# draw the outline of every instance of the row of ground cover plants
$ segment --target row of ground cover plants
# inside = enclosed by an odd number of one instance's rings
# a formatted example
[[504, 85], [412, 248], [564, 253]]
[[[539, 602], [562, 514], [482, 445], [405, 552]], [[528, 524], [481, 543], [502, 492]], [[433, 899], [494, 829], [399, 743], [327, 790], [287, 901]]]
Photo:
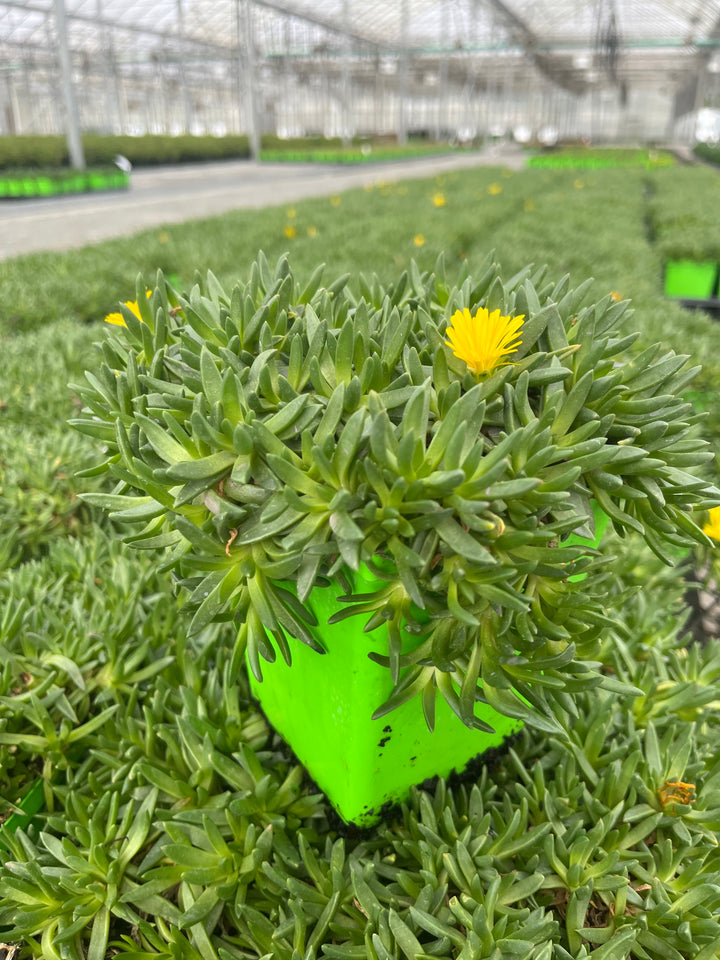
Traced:
[[[564, 734], [525, 730], [497, 762], [466, 781], [419, 789], [381, 824], [359, 835], [339, 830], [337, 820], [250, 700], [246, 680], [232, 669], [234, 634], [213, 623], [190, 638], [186, 614], [151, 551], [135, 552], [122, 542], [128, 527], [116, 527], [78, 494], [112, 489], [93, 469], [103, 441], [69, 431], [65, 420], [79, 417], [79, 401], [67, 385], [98, 365], [89, 341], [106, 337], [99, 319], [136, 296], [134, 278], [139, 269], [151, 285], [158, 265], [189, 291], [195, 270], [213, 269], [226, 287], [247, 274], [259, 246], [272, 262], [287, 249], [302, 286], [319, 262], [327, 262], [324, 285], [350, 271], [352, 295], [380, 301], [388, 283], [396, 292], [412, 257], [428, 275], [443, 252], [450, 285], [478, 268], [492, 247], [507, 278], [531, 261], [549, 264], [549, 279], [597, 277], [587, 300], [633, 298], [636, 313], [624, 325], [642, 330], [636, 351], [658, 340], [707, 364], [694, 389], [712, 415], [694, 429], [715, 440], [718, 330], [707, 316], [683, 310], [662, 297], [662, 258], [648, 231], [653, 178], [666, 171], [523, 172], [480, 170], [433, 181], [379, 185], [371, 190], [159, 230], [66, 255], [31, 256], [0, 265], [4, 283], [0, 442], [3, 542], [0, 708], [0, 778], [5, 815], [40, 776], [46, 800], [39, 822], [3, 839], [8, 848], [0, 875], [0, 930], [29, 957], [85, 957], [386, 957], [711, 958], [720, 955], [720, 779], [717, 709], [720, 698], [720, 646], [715, 640], [688, 647], [685, 576], [708, 562], [709, 550], [687, 553], [679, 568], [665, 567], [637, 537], [628, 536], [612, 569], [599, 567], [592, 585], [610, 621], [595, 660], [634, 695], [607, 690], [576, 695], [577, 714], [557, 712]], [[687, 171], [682, 186], [689, 195], [712, 188]], [[619, 542], [610, 534], [602, 549], [614, 554]]]
[[[177, 136], [150, 134], [140, 136], [84, 134], [82, 139], [86, 163], [91, 166], [111, 164], [119, 153], [137, 166], [230, 159], [247, 159], [251, 155], [248, 137], [244, 135], [210, 136], [181, 135]], [[416, 155], [448, 148], [448, 144], [440, 145], [416, 141], [403, 146], [383, 138], [355, 138], [346, 146], [340, 138], [314, 138], [284, 139], [265, 134], [261, 139], [261, 149], [272, 159], [292, 159], [351, 159], [355, 162], [398, 156]], [[59, 135], [25, 135], [0, 138], [0, 170], [20, 171], [68, 167], [69, 159], [66, 137]]]

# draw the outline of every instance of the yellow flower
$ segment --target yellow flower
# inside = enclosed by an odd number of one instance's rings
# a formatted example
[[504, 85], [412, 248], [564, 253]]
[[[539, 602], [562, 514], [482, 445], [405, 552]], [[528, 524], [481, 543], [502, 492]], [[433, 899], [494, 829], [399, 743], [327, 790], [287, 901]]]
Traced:
[[286, 216], [290, 219], [294, 219], [297, 216], [296, 209], [292, 207], [288, 208], [286, 212]]
[[522, 341], [516, 339], [525, 316], [501, 316], [499, 308], [490, 313], [485, 307], [480, 307], [473, 318], [468, 308], [456, 311], [452, 317], [446, 332], [449, 339], [444, 342], [451, 347], [455, 356], [465, 361], [471, 371], [478, 375], [491, 373], [497, 366], [504, 365], [502, 358], [516, 351]]
[[616, 302], [617, 302], [623, 299], [623, 296], [619, 291], [613, 290], [610, 295], [612, 300]]
[[720, 541], [720, 507], [715, 507], [709, 510], [709, 522], [704, 525], [702, 529], [707, 536]]
[[291, 224], [286, 224], [283, 230], [284, 236], [289, 239], [296, 237], [296, 228]]
[[311, 238], [317, 237], [318, 232], [316, 227], [313, 225], [307, 226], [307, 236]]
[[[109, 313], [104, 319], [108, 323], [119, 326], [127, 326], [126, 322], [123, 316], [120, 312]], [[137, 318], [142, 323], [142, 319], [137, 301], [125, 301], [124, 306], [130, 310]], [[146, 290], [146, 297], [149, 299], [152, 293], [152, 290]]]
[[530, 198], [526, 198], [524, 202], [524, 211], [529, 212], [535, 210], [535, 204], [534, 200]]
[[163, 244], [165, 244], [169, 242], [169, 236], [167, 232], [163, 231], [158, 235], [158, 241]]
[[447, 202], [444, 193], [438, 191], [433, 195], [432, 199], [433, 205], [437, 208], [444, 207]]
[[413, 237], [413, 242], [416, 247], [422, 247], [425, 243], [425, 238], [423, 234], [419, 233]]
[[584, 185], [584, 182], [580, 179], [579, 178], [574, 180], [574, 187], [577, 189], [583, 189]]
[[335, 207], [339, 206], [341, 203], [341, 197], [339, 196], [334, 196], [330, 198], [331, 205]]
[[493, 196], [497, 195], [501, 193], [503, 188], [499, 183], [495, 182], [488, 187], [488, 193]]

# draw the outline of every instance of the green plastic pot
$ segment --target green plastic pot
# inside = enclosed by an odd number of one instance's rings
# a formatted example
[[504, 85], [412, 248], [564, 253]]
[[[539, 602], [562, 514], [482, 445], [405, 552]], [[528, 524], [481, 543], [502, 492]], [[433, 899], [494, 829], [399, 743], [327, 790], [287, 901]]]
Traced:
[[[383, 627], [364, 633], [364, 615], [329, 625], [328, 620], [346, 606], [338, 602], [339, 587], [316, 588], [308, 602], [318, 622], [314, 634], [327, 652], [322, 656], [298, 640], [288, 639], [293, 659], [290, 667], [279, 657], [273, 664], [262, 662], [263, 682], [259, 682], [250, 674], [251, 689], [270, 723], [281, 735], [345, 822], [367, 827], [381, 818], [383, 807], [406, 800], [411, 787], [433, 777], [462, 772], [472, 760], [499, 746], [522, 727], [521, 721], [503, 716], [487, 704], [476, 704], [476, 715], [495, 729], [493, 734], [467, 728], [455, 715], [441, 696], [437, 697], [435, 730], [427, 730], [421, 704], [417, 698], [375, 721], [371, 714], [390, 696], [393, 686], [389, 671], [368, 658], [368, 653], [388, 654], [387, 630]], [[358, 574], [350, 574], [354, 593], [373, 593], [386, 585], [363, 566]], [[595, 538], [587, 539], [572, 535], [567, 542], [597, 548], [609, 520], [606, 514], [595, 507]], [[422, 638], [404, 632], [403, 652], [410, 652]], [[570, 579], [584, 579], [584, 573]]]
[[671, 260], [666, 263], [665, 272], [665, 295], [673, 298], [704, 300], [710, 299], [715, 294], [718, 266], [714, 261]]
[[30, 789], [16, 805], [16, 811], [11, 814], [0, 827], [0, 848], [6, 848], [5, 837], [19, 829], [26, 829], [34, 817], [44, 807], [44, 787], [42, 778], [38, 778], [33, 783]]
[[[327, 651], [323, 656], [291, 637], [292, 666], [278, 658], [274, 664], [262, 663], [263, 681], [259, 684], [251, 674], [251, 689], [271, 724], [281, 735], [344, 821], [366, 827], [380, 819], [383, 807], [404, 800], [412, 786], [437, 775], [446, 776], [455, 770], [461, 772], [473, 758], [498, 745], [522, 726], [521, 722], [502, 716], [485, 704], [477, 704], [476, 715], [496, 729], [492, 734], [466, 728], [438, 695], [435, 732], [429, 733], [418, 698], [374, 721], [371, 714], [390, 696], [393, 686], [389, 671], [368, 658], [370, 651], [388, 656], [387, 629], [382, 627], [365, 634], [363, 615], [328, 626], [328, 618], [345, 607], [336, 598], [341, 589], [333, 586], [314, 590], [308, 603], [317, 619], [316, 637]], [[353, 577], [355, 593], [372, 593], [386, 585], [364, 568]], [[408, 652], [420, 643], [420, 637], [404, 632], [402, 652]]]

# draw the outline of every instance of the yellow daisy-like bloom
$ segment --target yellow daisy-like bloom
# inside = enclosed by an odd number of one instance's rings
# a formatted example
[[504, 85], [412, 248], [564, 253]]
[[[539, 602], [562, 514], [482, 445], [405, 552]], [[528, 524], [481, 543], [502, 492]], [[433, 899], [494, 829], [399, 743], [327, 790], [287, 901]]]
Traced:
[[[109, 313], [104, 319], [106, 323], [119, 326], [127, 326], [126, 322], [123, 316], [120, 312]], [[130, 310], [137, 318], [142, 323], [142, 319], [137, 301], [125, 301], [124, 306]], [[146, 297], [149, 299], [152, 293], [152, 290], [146, 290]]]
[[709, 510], [709, 522], [703, 526], [703, 532], [708, 536], [716, 540], [720, 541], [720, 507], [715, 507]]
[[619, 291], [613, 290], [610, 295], [612, 300], [616, 302], [617, 302], [623, 299], [623, 296]]
[[584, 182], [580, 179], [575, 179], [574, 182], [574, 187], [577, 189], [583, 189], [584, 187]]
[[433, 195], [432, 199], [433, 205], [437, 208], [444, 207], [447, 203], [444, 193], [438, 191]]
[[288, 208], [286, 212], [286, 216], [290, 219], [294, 219], [296, 217], [297, 213], [296, 209], [292, 207]]
[[283, 230], [284, 236], [289, 239], [296, 238], [296, 228], [291, 224], [286, 224]]
[[317, 237], [318, 231], [314, 225], [307, 226], [307, 236], [311, 238]]
[[332, 206], [336, 207], [340, 205], [341, 203], [341, 197], [339, 196], [333, 196], [330, 200]]
[[502, 187], [499, 183], [495, 182], [490, 184], [488, 188], [488, 193], [493, 196], [500, 194], [502, 191]]
[[465, 361], [469, 369], [477, 375], [489, 374], [497, 367], [505, 364], [503, 358], [517, 351], [522, 341], [516, 339], [526, 315], [512, 316], [502, 316], [498, 308], [491, 313], [485, 307], [480, 307], [473, 317], [468, 307], [454, 312], [446, 332], [449, 339], [444, 342], [451, 347], [455, 356]]
[[413, 242], [416, 247], [422, 247], [425, 243], [425, 238], [423, 234], [419, 233], [413, 237]]

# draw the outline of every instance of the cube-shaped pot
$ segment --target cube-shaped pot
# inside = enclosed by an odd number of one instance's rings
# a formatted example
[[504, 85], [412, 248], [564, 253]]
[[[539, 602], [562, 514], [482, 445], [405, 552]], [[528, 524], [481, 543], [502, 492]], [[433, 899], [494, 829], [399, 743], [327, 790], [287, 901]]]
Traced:
[[665, 294], [670, 297], [682, 299], [707, 300], [714, 296], [717, 283], [718, 264], [713, 261], [696, 262], [691, 260], [671, 260], [666, 263], [665, 270]]
[[[309, 604], [317, 620], [315, 635], [327, 652], [323, 656], [294, 638], [288, 638], [292, 656], [291, 667], [280, 657], [272, 664], [262, 661], [263, 681], [259, 683], [250, 672], [250, 688], [273, 727], [279, 732], [344, 821], [367, 827], [381, 818], [383, 807], [406, 800], [411, 787], [431, 778], [465, 770], [472, 760], [501, 745], [524, 726], [521, 721], [500, 714], [487, 704], [476, 703], [475, 715], [494, 729], [494, 734], [466, 727], [438, 694], [434, 732], [429, 732], [418, 697], [374, 721], [371, 714], [391, 695], [393, 684], [389, 670], [369, 659], [370, 652], [388, 656], [388, 633], [384, 626], [364, 633], [365, 616], [361, 615], [330, 625], [327, 620], [347, 606], [338, 601], [339, 586], [314, 589]], [[609, 517], [593, 503], [594, 535], [590, 540], [573, 534], [565, 542], [597, 549], [608, 523]], [[355, 594], [374, 593], [386, 585], [363, 565], [357, 574], [349, 572]], [[403, 653], [412, 651], [422, 639], [403, 630]], [[586, 574], [578, 574], [569, 579], [582, 580]]]
[[[477, 756], [499, 745], [522, 726], [522, 722], [501, 715], [485, 704], [476, 705], [476, 715], [494, 728], [493, 734], [467, 728], [438, 695], [435, 728], [432, 733], [427, 729], [420, 701], [416, 698], [375, 721], [371, 714], [390, 696], [393, 686], [389, 670], [367, 658], [370, 651], [388, 656], [388, 628], [381, 627], [365, 634], [363, 627], [367, 616], [354, 617], [329, 626], [330, 616], [347, 607], [336, 599], [341, 590], [334, 586], [314, 590], [309, 603], [319, 624], [314, 633], [327, 651], [323, 656], [290, 637], [293, 663], [290, 667], [280, 658], [273, 664], [262, 663], [264, 680], [260, 684], [251, 676], [251, 688], [268, 719], [289, 745], [344, 821], [365, 827], [379, 820], [383, 806], [399, 802], [408, 796], [410, 787], [434, 776], [460, 772]], [[355, 577], [354, 589], [357, 594], [374, 592], [386, 585], [364, 568]], [[418, 636], [403, 632], [403, 653], [419, 645]]]

